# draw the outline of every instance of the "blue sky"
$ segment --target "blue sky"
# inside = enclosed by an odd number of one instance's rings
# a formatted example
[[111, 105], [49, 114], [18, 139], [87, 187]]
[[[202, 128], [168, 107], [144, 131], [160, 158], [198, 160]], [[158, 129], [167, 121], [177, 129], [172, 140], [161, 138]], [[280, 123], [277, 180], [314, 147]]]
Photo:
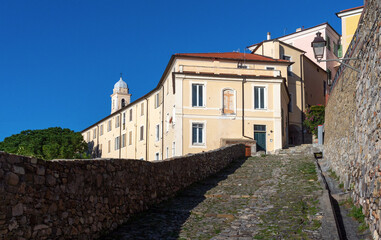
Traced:
[[341, 10], [362, 5], [363, 0], [353, 0], [317, 1], [307, 0], [239, 1], [228, 0], [156, 1], [127, 1], [117, 0], [107, 1], [39, 0], [33, 1], [5, 0], [0, 3], [0, 142], [6, 137], [27, 129], [40, 129], [58, 126], [76, 131], [80, 131], [104, 117], [110, 113], [110, 96], [114, 84], [122, 72], [132, 94], [132, 100], [137, 99], [154, 88], [159, 80], [172, 54], [192, 52], [218, 52], [243, 51], [245, 47], [265, 39], [267, 32], [271, 32], [273, 38], [294, 32], [299, 27], [311, 27], [327, 21], [341, 34], [341, 24], [335, 13]]

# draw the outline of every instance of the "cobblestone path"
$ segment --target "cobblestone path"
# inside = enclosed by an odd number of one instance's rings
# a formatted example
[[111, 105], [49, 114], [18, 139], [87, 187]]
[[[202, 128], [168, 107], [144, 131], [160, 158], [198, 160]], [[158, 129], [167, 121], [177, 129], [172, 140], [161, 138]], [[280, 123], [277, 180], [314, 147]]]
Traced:
[[254, 157], [234, 162], [226, 169], [212, 177], [193, 185], [180, 193], [174, 198], [160, 204], [146, 212], [136, 216], [127, 223], [102, 239], [241, 239], [322, 239], [321, 226], [323, 215], [319, 203], [319, 199], [323, 191], [317, 176], [313, 157], [302, 155], [285, 155]]

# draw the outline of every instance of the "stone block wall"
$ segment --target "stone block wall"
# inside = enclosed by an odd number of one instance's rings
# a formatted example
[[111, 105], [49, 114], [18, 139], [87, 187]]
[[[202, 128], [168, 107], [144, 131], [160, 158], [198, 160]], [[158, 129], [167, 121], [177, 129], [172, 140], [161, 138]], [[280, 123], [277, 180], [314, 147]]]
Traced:
[[245, 153], [245, 145], [239, 144], [221, 148], [217, 150], [155, 162], [148, 162], [139, 160], [117, 159], [65, 160], [45, 161], [33, 158], [8, 154], [0, 151], [0, 239], [91, 239], [99, 237], [105, 231], [114, 229], [127, 220], [132, 214], [140, 212], [157, 203], [174, 195], [177, 191], [186, 187], [193, 183], [219, 171], [225, 167], [233, 160], [244, 157]]
[[374, 238], [378, 240], [381, 233], [381, 204], [380, 200], [381, 194], [381, 2], [377, 0], [368, 0], [365, 5], [363, 15], [359, 23], [359, 33], [358, 38], [354, 40], [355, 48], [352, 57], [358, 58], [358, 61], [349, 61], [350, 65], [360, 70], [360, 74], [347, 67], [338, 80], [330, 96], [326, 110], [324, 155], [330, 162], [332, 168], [339, 176], [346, 189], [351, 189], [354, 202], [362, 206]]

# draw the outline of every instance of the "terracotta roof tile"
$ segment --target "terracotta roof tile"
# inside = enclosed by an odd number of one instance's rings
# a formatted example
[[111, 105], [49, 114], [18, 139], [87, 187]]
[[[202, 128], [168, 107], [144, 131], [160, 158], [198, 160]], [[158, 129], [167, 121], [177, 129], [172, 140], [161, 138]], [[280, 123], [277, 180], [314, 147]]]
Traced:
[[210, 58], [222, 59], [243, 60], [258, 61], [275, 62], [290, 62], [287, 60], [283, 60], [281, 59], [279, 60], [264, 56], [255, 54], [247, 53], [246, 54], [238, 52], [227, 52], [223, 53], [179, 53], [174, 55], [177, 56], [191, 57]]

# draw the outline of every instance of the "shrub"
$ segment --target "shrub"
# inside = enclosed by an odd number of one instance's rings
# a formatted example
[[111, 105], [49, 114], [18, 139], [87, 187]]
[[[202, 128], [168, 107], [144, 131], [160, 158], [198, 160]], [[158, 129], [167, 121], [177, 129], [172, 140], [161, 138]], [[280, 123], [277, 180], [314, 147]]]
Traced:
[[325, 111], [325, 107], [321, 105], [316, 105], [308, 108], [305, 112], [305, 119], [303, 123], [304, 125], [308, 130], [311, 133], [317, 137], [318, 131], [318, 126], [324, 124]]

